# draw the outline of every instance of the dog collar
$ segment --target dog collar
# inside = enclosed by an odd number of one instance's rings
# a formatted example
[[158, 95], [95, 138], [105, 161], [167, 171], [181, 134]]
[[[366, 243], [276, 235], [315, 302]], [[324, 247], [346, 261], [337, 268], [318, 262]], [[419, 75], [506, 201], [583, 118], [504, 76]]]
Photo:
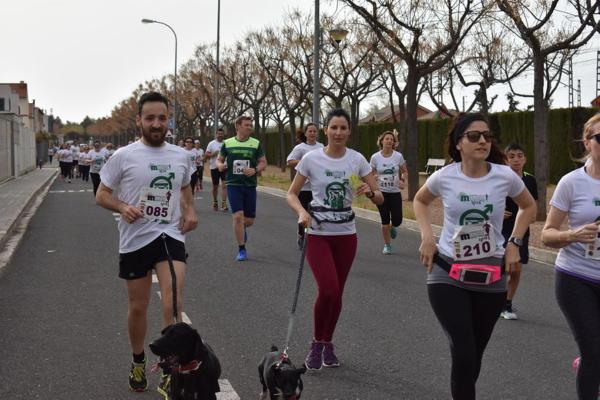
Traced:
[[174, 372], [182, 374], [188, 374], [198, 370], [202, 363], [202, 361], [194, 360], [189, 363], [184, 365], [180, 365], [177, 367], [172, 368], [172, 372]]

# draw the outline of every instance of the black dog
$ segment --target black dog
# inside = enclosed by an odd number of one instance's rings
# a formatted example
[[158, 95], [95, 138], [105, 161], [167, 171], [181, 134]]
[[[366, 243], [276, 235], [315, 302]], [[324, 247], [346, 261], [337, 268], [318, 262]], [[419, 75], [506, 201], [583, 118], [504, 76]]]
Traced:
[[272, 346], [271, 351], [264, 356], [258, 367], [260, 382], [262, 385], [262, 391], [260, 399], [267, 399], [267, 392], [272, 400], [282, 398], [286, 400], [299, 400], [303, 389], [303, 383], [301, 377], [306, 371], [306, 367], [296, 368], [287, 356], [283, 357], [276, 347]]
[[221, 373], [221, 366], [215, 354], [208, 344], [204, 343], [196, 330], [184, 323], [176, 323], [166, 328], [161, 332], [162, 336], [149, 345], [153, 353], [160, 357], [159, 365], [168, 374], [172, 375], [168, 392], [170, 400], [216, 400], [216, 392], [220, 391], [218, 380]]

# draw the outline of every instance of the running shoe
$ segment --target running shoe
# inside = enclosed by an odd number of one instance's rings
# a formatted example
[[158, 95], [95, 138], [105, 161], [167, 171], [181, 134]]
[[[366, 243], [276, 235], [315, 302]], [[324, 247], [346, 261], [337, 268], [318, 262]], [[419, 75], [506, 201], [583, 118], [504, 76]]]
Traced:
[[391, 255], [392, 253], [392, 249], [390, 244], [384, 244], [383, 251], [381, 252], [385, 255]]
[[218, 203], [217, 202], [213, 202], [213, 209], [214, 211], [218, 211], [219, 210], [218, 205]]
[[165, 400], [169, 400], [170, 399], [169, 394], [170, 381], [171, 375], [166, 373], [162, 372], [160, 381], [159, 382], [157, 389], [158, 393], [163, 396]]
[[396, 227], [393, 227], [392, 225], [390, 233], [391, 239], [395, 239], [397, 236], [397, 231]]
[[225, 211], [224, 212], [229, 210], [226, 202], [222, 202], [221, 209], [221, 211]]
[[143, 363], [132, 363], [131, 368], [129, 374], [129, 384], [130, 390], [137, 392], [142, 392], [147, 390], [148, 384], [146, 376], [145, 368], [146, 364], [145, 359]]
[[245, 249], [240, 249], [236, 257], [236, 261], [243, 261], [247, 260], [247, 253]]
[[323, 358], [323, 366], [326, 367], [339, 367], [340, 365], [339, 361], [334, 352], [334, 345], [330, 342], [326, 342], [325, 344], [324, 342], [323, 354], [322, 352]]
[[506, 309], [500, 314], [501, 318], [508, 320], [517, 320], [518, 318], [517, 314], [512, 310]]
[[312, 370], [320, 370], [323, 365], [323, 357], [324, 343], [315, 341], [311, 342], [311, 348], [305, 360], [305, 365], [307, 369]]

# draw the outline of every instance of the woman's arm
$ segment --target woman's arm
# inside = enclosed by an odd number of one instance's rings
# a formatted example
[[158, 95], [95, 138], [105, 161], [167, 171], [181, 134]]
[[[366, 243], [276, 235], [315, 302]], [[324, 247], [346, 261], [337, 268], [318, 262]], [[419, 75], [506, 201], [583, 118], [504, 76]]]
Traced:
[[[521, 239], [523, 238], [530, 224], [535, 221], [537, 206], [530, 192], [525, 188], [520, 194], [512, 198], [519, 208], [516, 216], [515, 223], [511, 236]], [[505, 263], [509, 271], [520, 261], [520, 254], [518, 246], [514, 243], [510, 242], [506, 244], [505, 257]]]
[[384, 199], [382, 194], [378, 187], [378, 184], [372, 171], [368, 174], [360, 179], [364, 182], [358, 188], [356, 192], [357, 195], [364, 194], [376, 205], [379, 205], [383, 203]]
[[576, 229], [569, 229], [565, 231], [561, 231], [560, 228], [568, 213], [551, 205], [550, 211], [547, 217], [546, 222], [541, 235], [542, 241], [546, 246], [554, 248], [561, 248], [573, 242], [588, 243], [594, 242], [597, 236], [600, 221], [590, 224], [585, 225]]
[[430, 205], [436, 197], [429, 190], [426, 185], [425, 185], [420, 188], [415, 197], [413, 203], [413, 208], [417, 222], [419, 226], [421, 234], [421, 244], [419, 248], [421, 263], [427, 267], [428, 272], [431, 272], [433, 264], [433, 257], [438, 250], [434, 237], [431, 225], [431, 215], [429, 207]]

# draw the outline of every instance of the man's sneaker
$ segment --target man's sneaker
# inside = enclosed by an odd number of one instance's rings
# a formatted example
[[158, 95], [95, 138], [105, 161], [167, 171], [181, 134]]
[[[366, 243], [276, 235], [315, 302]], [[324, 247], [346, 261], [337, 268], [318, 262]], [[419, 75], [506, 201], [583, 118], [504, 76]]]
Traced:
[[397, 236], [397, 231], [396, 227], [393, 227], [392, 225], [390, 233], [391, 239], [395, 239]]
[[169, 390], [171, 375], [166, 373], [162, 372], [160, 381], [159, 382], [157, 389], [158, 393], [162, 395], [163, 396], [165, 400], [169, 400], [170, 399], [169, 394]]
[[323, 366], [326, 367], [337, 367], [340, 365], [339, 361], [334, 352], [334, 345], [330, 342], [326, 342], [328, 343], [324, 343], [323, 354]]
[[392, 249], [390, 244], [384, 244], [383, 251], [381, 252], [385, 255], [389, 255], [392, 254]]
[[311, 344], [311, 348], [305, 360], [305, 365], [307, 369], [312, 370], [320, 370], [323, 365], [323, 357], [324, 343], [322, 342], [313, 341]]
[[129, 384], [130, 390], [137, 392], [142, 392], [147, 390], [148, 384], [145, 369], [146, 363], [145, 361], [142, 363], [132, 363], [131, 368], [129, 374]]
[[240, 249], [236, 257], [236, 261], [243, 261], [247, 260], [247, 253], [245, 249]]
[[219, 210], [218, 205], [218, 203], [217, 202], [213, 202], [213, 209], [214, 211], [218, 211]]
[[514, 311], [514, 310], [505, 309], [500, 315], [501, 318], [508, 320], [517, 320], [518, 318], [517, 314]]

